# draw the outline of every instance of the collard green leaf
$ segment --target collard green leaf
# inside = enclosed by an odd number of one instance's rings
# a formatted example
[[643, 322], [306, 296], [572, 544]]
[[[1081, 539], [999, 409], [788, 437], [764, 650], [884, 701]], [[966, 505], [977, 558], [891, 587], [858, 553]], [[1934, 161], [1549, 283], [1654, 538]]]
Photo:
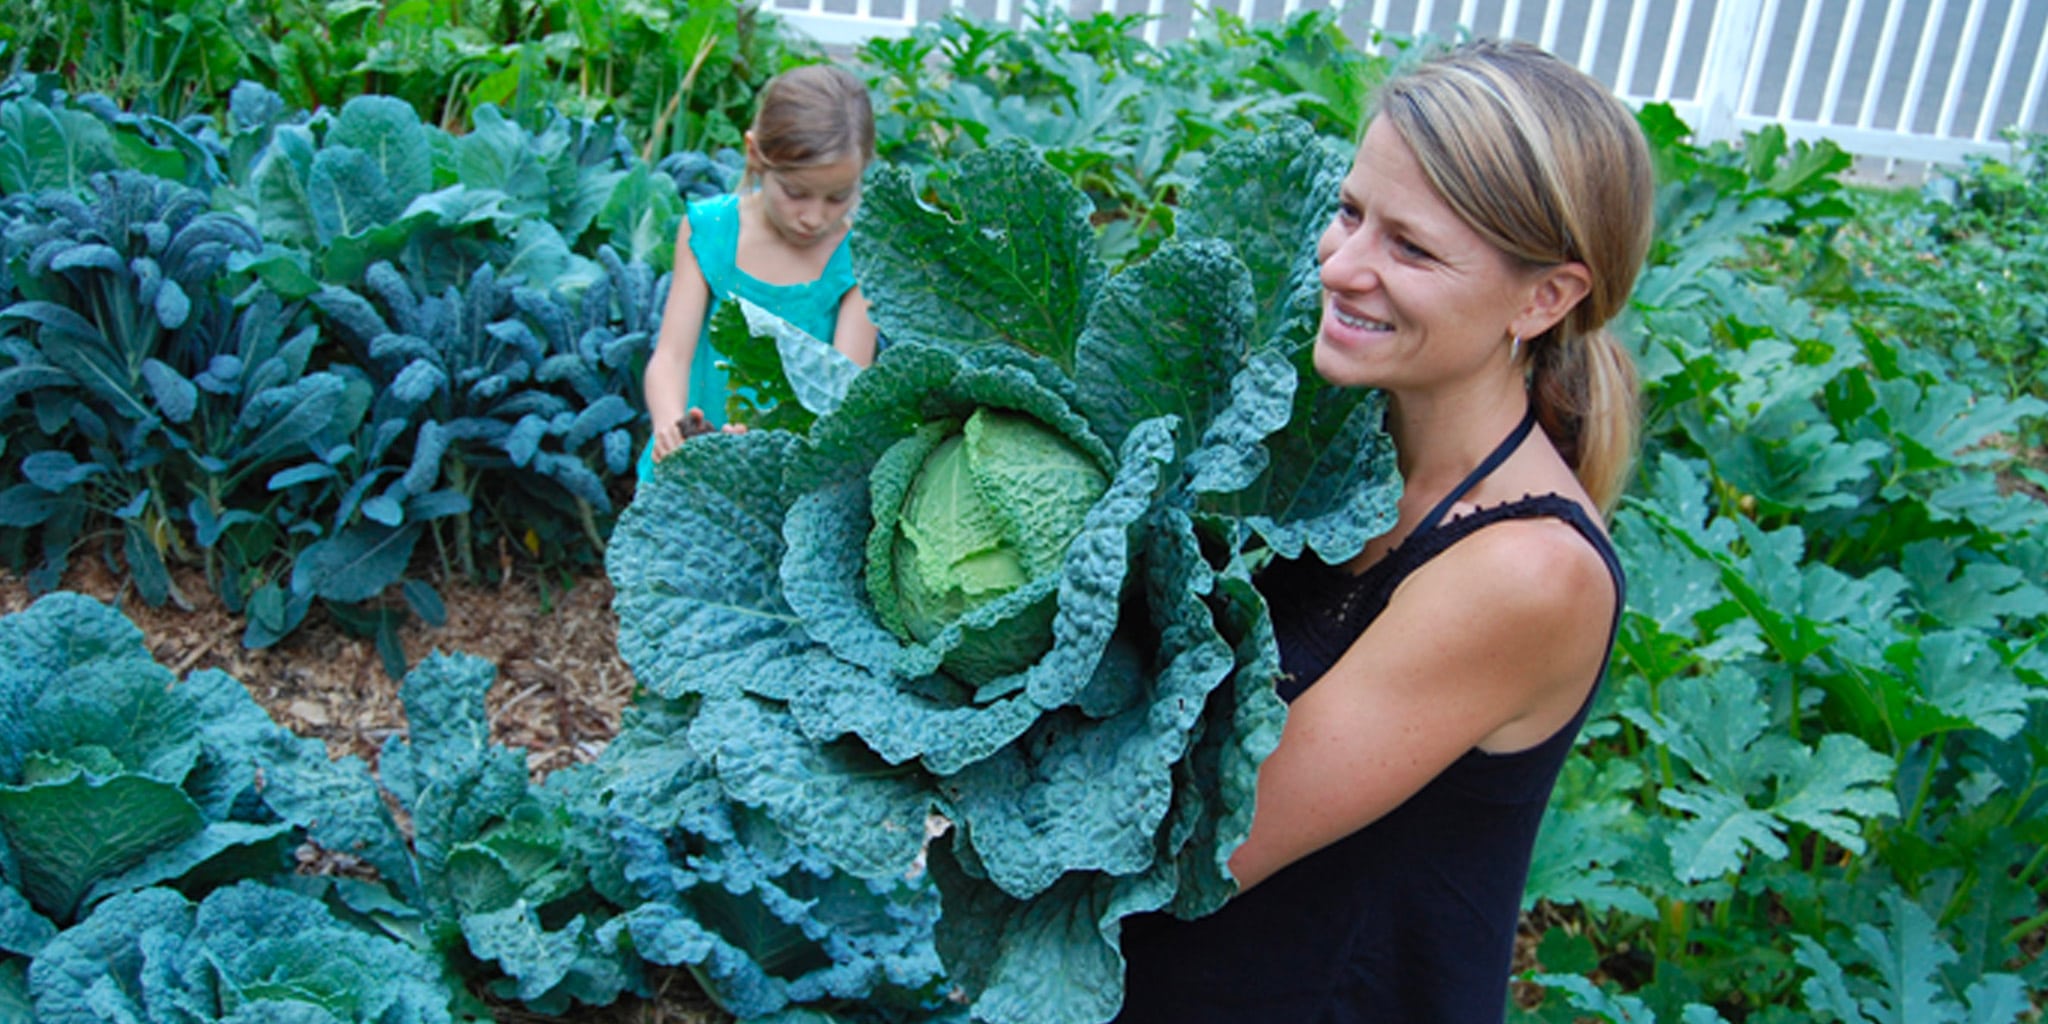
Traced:
[[329, 146], [321, 149], [313, 156], [306, 180], [306, 190], [317, 243], [323, 247], [331, 245], [339, 239], [363, 235], [392, 221], [401, 211], [379, 165], [369, 154], [357, 149]]
[[1072, 367], [1075, 346], [1104, 277], [1089, 224], [1091, 204], [1079, 189], [1021, 144], [1001, 144], [964, 159], [953, 177], [937, 184], [937, 208], [925, 205], [909, 172], [883, 167], [864, 192], [862, 228], [852, 238], [857, 273], [877, 326], [889, 340], [971, 345], [1004, 342]]
[[364, 95], [350, 98], [330, 127], [324, 141], [326, 147], [349, 147], [366, 154], [377, 167], [381, 177], [391, 191], [390, 201], [400, 209], [433, 187], [433, 155], [427, 129], [410, 103], [391, 96]]
[[532, 135], [493, 106], [486, 105], [477, 109], [471, 131], [453, 140], [454, 163], [459, 180], [469, 187], [502, 192], [506, 198], [504, 213], [510, 217], [546, 215], [551, 185], [542, 149], [535, 145]]
[[103, 122], [87, 113], [60, 106], [53, 108], [25, 96], [0, 104], [0, 191], [13, 196], [54, 189], [83, 194], [91, 174], [115, 169], [120, 164], [111, 132]]

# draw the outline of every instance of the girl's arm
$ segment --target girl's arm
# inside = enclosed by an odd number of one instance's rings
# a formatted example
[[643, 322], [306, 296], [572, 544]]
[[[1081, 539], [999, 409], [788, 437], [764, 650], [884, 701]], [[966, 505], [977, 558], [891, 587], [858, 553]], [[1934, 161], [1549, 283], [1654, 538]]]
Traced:
[[654, 455], [658, 459], [667, 455], [682, 443], [690, 369], [710, 300], [709, 289], [689, 244], [691, 232], [687, 214], [678, 228], [672, 276], [655, 345], [644, 372], [643, 392], [654, 427]]
[[1482, 529], [1420, 569], [1398, 588], [1384, 611], [1322, 678], [1292, 702], [1277, 748], [1258, 772], [1253, 826], [1245, 843], [1232, 854], [1228, 867], [1243, 891], [1287, 865], [1361, 829], [1393, 810], [1474, 747], [1502, 753], [1534, 747], [1576, 715], [1604, 657], [1615, 592], [1602, 558], [1569, 525], [1552, 520], [1502, 522]]
[[868, 315], [869, 304], [860, 291], [856, 284], [842, 296], [838, 309], [833, 338], [833, 347], [864, 368], [871, 364], [876, 354], [878, 329]]

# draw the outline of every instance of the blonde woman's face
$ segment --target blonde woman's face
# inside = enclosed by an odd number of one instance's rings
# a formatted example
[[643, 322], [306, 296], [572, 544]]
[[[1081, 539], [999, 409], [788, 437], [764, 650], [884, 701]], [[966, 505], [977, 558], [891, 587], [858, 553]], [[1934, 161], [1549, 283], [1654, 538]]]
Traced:
[[788, 245], [801, 249], [838, 240], [840, 229], [858, 202], [863, 165], [859, 157], [850, 155], [831, 162], [796, 168], [767, 170], [762, 175], [763, 208], [769, 222]]
[[1339, 210], [1317, 245], [1325, 300], [1314, 355], [1317, 371], [1333, 384], [1395, 388], [1425, 387], [1496, 364], [1505, 369], [1517, 317], [1530, 295], [1531, 282], [1506, 256], [1469, 227], [1435, 191], [1407, 143], [1384, 118], [1370, 124], [1342, 187]]

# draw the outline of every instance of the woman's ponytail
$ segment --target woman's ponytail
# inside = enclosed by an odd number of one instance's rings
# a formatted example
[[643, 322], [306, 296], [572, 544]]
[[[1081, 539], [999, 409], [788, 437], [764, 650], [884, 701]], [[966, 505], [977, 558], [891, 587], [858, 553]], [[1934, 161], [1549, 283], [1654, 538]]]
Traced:
[[1632, 357], [1610, 330], [1603, 327], [1560, 344], [1548, 335], [1533, 347], [1530, 391], [1538, 421], [1603, 514], [1612, 510], [1625, 489], [1636, 453], [1639, 428], [1639, 384]]

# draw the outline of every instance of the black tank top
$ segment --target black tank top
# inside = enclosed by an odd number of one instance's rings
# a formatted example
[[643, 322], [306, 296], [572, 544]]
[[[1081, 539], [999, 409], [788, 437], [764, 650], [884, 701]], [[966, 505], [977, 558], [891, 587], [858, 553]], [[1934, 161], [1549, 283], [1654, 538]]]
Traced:
[[[1591, 692], [1571, 721], [1533, 748], [1498, 756], [1473, 748], [1393, 811], [1369, 826], [1284, 868], [1208, 917], [1186, 922], [1158, 912], [1126, 920], [1122, 945], [1128, 965], [1123, 1024], [1498, 1024], [1505, 1016], [1511, 956], [1534, 838], [1555, 780], [1592, 703]], [[1360, 575], [1308, 560], [1275, 563], [1257, 578], [1272, 611], [1285, 677], [1279, 691], [1290, 702], [1323, 675], [1377, 617], [1400, 582], [1449, 546], [1490, 524], [1508, 519], [1553, 518], [1570, 523], [1599, 551], [1616, 583], [1610, 650], [1622, 601], [1623, 571], [1606, 537], [1577, 503], [1555, 494], [1522, 498], [1441, 522], [1451, 506], [1510, 455], [1532, 430], [1533, 417], [1528, 417], [1392, 551]]]

